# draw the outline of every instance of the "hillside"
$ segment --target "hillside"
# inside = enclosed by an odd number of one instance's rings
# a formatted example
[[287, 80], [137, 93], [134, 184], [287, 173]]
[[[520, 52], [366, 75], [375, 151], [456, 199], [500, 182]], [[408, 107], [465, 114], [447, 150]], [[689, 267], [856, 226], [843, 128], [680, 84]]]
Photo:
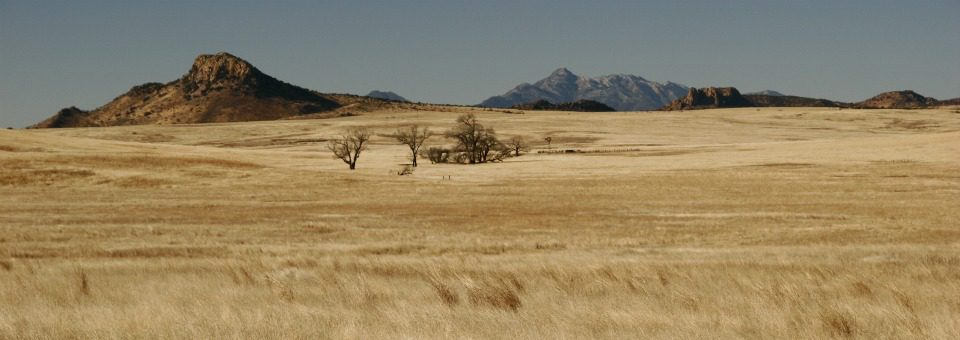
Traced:
[[511, 109], [530, 110], [559, 111], [594, 112], [611, 112], [616, 110], [602, 103], [590, 100], [580, 100], [573, 102], [554, 104], [544, 100], [539, 100], [534, 102], [525, 104], [512, 106]]
[[262, 72], [243, 59], [227, 53], [219, 53], [212, 55], [201, 55], [197, 57], [189, 71], [179, 79], [166, 83], [148, 83], [133, 87], [129, 91], [97, 109], [86, 111], [73, 107], [62, 109], [51, 117], [33, 126], [39, 128], [83, 127], [129, 125], [228, 122], [268, 120], [313, 116], [351, 105], [368, 107], [385, 104], [384, 100], [358, 96], [338, 95], [326, 95], [281, 81]]
[[956, 98], [954, 98], [940, 101], [939, 104], [942, 106], [955, 106], [960, 105], [960, 97]]
[[383, 91], [375, 90], [370, 92], [365, 96], [368, 97], [382, 99], [386, 100], [397, 101], [408, 102], [409, 100], [393, 92], [389, 91]]
[[591, 78], [578, 76], [565, 68], [560, 68], [547, 77], [532, 84], [524, 83], [501, 95], [488, 98], [478, 105], [486, 107], [507, 108], [517, 105], [521, 105], [541, 100], [545, 100], [554, 103], [565, 103], [580, 100], [589, 100], [602, 103], [619, 111], [632, 111], [656, 109], [683, 95], [686, 91], [686, 86], [669, 82], [663, 84], [645, 79], [639, 76], [618, 74]]
[[751, 103], [751, 106], [760, 107], [849, 107], [850, 104], [823, 99], [802, 97], [795, 96], [779, 95], [746, 94], [742, 96]]
[[903, 91], [896, 91], [884, 92], [854, 105], [859, 108], [873, 108], [878, 109], [895, 108], [899, 109], [914, 108], [922, 108], [927, 107], [936, 106], [940, 103], [936, 99], [923, 96], [911, 90], [905, 90]]

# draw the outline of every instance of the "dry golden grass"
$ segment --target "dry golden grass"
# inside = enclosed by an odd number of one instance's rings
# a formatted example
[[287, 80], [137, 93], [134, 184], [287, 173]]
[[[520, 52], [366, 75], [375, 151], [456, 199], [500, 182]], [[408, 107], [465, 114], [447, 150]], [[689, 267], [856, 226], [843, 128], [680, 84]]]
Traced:
[[673, 113], [592, 113], [530, 112], [522, 115], [478, 111], [480, 118], [506, 136], [521, 135], [534, 142], [552, 134], [554, 150], [583, 150], [579, 153], [532, 153], [501, 163], [470, 166], [424, 164], [411, 176], [395, 176], [405, 157], [404, 147], [379, 136], [352, 173], [325, 152], [322, 140], [347, 126], [363, 125], [384, 133], [411, 121], [442, 129], [455, 119], [457, 112], [387, 112], [325, 120], [0, 132], [0, 144], [17, 151], [0, 153], [0, 338], [816, 338], [958, 338], [960, 328], [960, 115], [947, 110], [740, 109]]

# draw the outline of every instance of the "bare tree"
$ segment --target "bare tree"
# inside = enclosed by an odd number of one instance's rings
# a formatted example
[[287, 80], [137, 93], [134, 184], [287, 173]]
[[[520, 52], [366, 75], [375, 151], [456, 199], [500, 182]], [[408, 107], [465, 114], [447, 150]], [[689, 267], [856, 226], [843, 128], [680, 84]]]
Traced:
[[348, 164], [350, 169], [354, 170], [361, 152], [367, 149], [367, 145], [372, 135], [366, 128], [360, 127], [358, 128], [350, 128], [340, 137], [330, 140], [327, 147], [334, 154], [335, 158], [339, 159]]
[[398, 141], [408, 146], [411, 152], [412, 167], [417, 167], [417, 160], [420, 149], [425, 141], [433, 135], [433, 132], [426, 127], [421, 127], [415, 124], [404, 128], [397, 129], [392, 136]]
[[520, 136], [513, 136], [505, 145], [514, 151], [514, 156], [520, 156], [522, 151], [527, 151], [528, 146], [524, 139]]
[[479, 123], [475, 115], [471, 113], [463, 115], [457, 118], [457, 125], [447, 133], [447, 137], [455, 139], [458, 143], [454, 151], [458, 153], [457, 158], [458, 162], [466, 162], [471, 164], [484, 163], [491, 159], [490, 154], [503, 148], [503, 144], [497, 139], [496, 134], [493, 128], [486, 127]]
[[447, 133], [447, 136], [458, 141], [457, 149], [465, 153], [467, 159], [470, 164], [474, 164], [478, 162], [478, 153], [479, 145], [484, 135], [485, 128], [478, 121], [475, 115], [471, 113], [457, 117], [456, 125], [452, 130]]
[[481, 133], [475, 150], [477, 162], [480, 163], [484, 163], [490, 160], [491, 151], [495, 153], [499, 150], [504, 149], [503, 145], [497, 138], [493, 128], [485, 128]]

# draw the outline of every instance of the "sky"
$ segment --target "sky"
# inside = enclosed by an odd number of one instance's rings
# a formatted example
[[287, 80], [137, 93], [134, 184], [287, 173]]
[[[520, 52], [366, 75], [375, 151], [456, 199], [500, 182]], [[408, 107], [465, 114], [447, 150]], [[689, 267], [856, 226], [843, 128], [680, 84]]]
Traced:
[[186, 1], [97, 1], [0, 0], [0, 127], [25, 127], [48, 117], [63, 107], [97, 108], [142, 82], [169, 82], [186, 73], [197, 55], [225, 51], [246, 59], [262, 71], [284, 81], [323, 92], [366, 94], [372, 90], [389, 90], [415, 101], [475, 105], [490, 96], [501, 94], [523, 82], [535, 82], [562, 66], [579, 75], [635, 74], [659, 82], [671, 81], [689, 86], [735, 86], [743, 92], [772, 89], [786, 94], [856, 102], [885, 91], [908, 89], [943, 100], [960, 96], [960, 1], [811, 0], [807, 1], [613, 1], [433, 0], [351, 1]]

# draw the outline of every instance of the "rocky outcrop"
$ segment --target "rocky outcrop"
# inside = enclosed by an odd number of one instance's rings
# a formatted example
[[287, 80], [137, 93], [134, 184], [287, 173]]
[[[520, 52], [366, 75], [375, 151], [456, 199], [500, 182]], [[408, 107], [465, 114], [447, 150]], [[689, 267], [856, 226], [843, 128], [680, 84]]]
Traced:
[[687, 95], [674, 101], [661, 109], [666, 110], [679, 110], [702, 109], [718, 108], [749, 107], [753, 105], [740, 94], [736, 88], [732, 87], [708, 87], [699, 89], [695, 88], [689, 88]]
[[60, 111], [52, 117], [33, 126], [40, 128], [108, 126], [123, 125], [229, 122], [279, 119], [328, 111], [338, 108], [341, 104], [313, 91], [283, 82], [263, 73], [246, 61], [226, 52], [210, 55], [201, 55], [196, 58], [188, 73], [179, 79], [165, 84], [149, 83], [133, 87], [126, 93], [98, 108], [90, 111], [68, 108]]
[[478, 105], [486, 107], [507, 108], [543, 100], [553, 103], [566, 103], [581, 100], [589, 100], [602, 103], [619, 111], [635, 111], [656, 109], [683, 95], [687, 91], [685, 86], [669, 82], [663, 84], [647, 80], [639, 76], [618, 74], [591, 78], [578, 76], [565, 68], [559, 68], [546, 78], [532, 84], [521, 84], [502, 95], [490, 97]]
[[580, 100], [573, 102], [554, 104], [544, 100], [539, 100], [534, 102], [520, 105], [516, 105], [510, 108], [524, 110], [560, 111], [593, 112], [611, 112], [616, 110], [602, 103], [590, 100]]
[[895, 91], [882, 93], [864, 101], [854, 104], [855, 107], [862, 108], [887, 109], [900, 109], [921, 108], [938, 106], [940, 104], [936, 99], [923, 96], [911, 90]]
[[365, 96], [369, 97], [393, 101], [410, 102], [407, 99], [393, 92], [389, 91], [383, 91], [373, 90]]

